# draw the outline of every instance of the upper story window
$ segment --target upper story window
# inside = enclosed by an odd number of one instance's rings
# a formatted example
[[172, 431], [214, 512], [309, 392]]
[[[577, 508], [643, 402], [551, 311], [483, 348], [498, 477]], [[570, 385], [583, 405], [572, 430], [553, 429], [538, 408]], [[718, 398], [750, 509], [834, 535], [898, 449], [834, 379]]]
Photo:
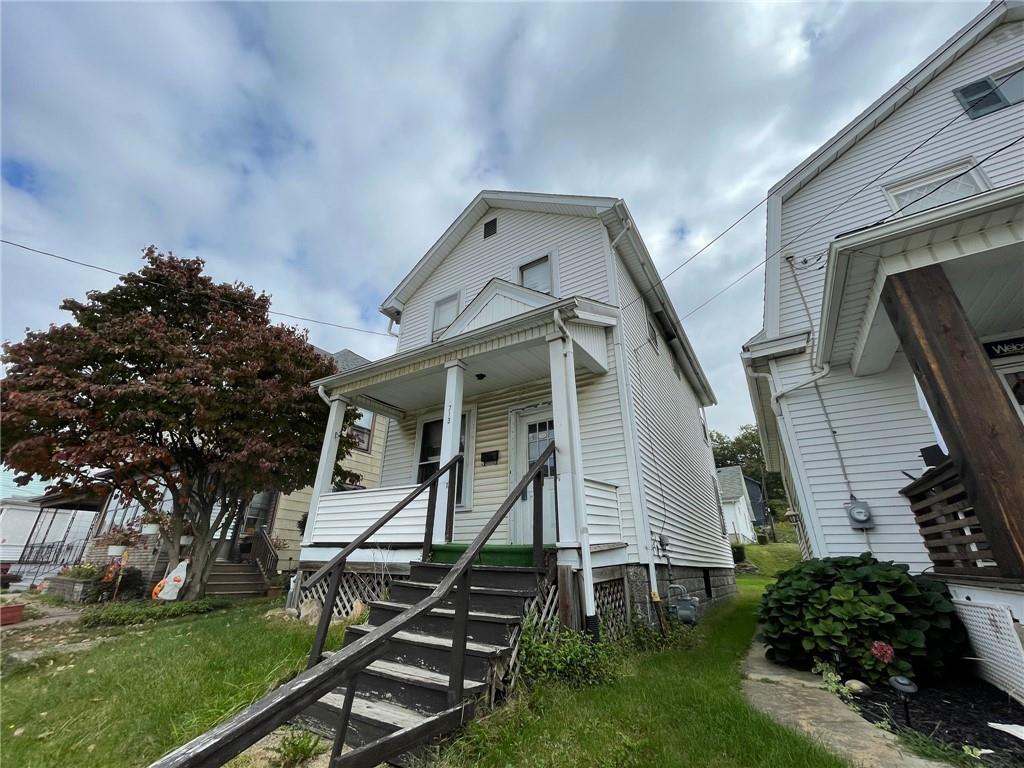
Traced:
[[553, 294], [552, 284], [551, 261], [549, 256], [546, 255], [519, 267], [519, 283], [524, 287], [544, 293]]
[[438, 300], [434, 305], [432, 336], [432, 340], [437, 340], [452, 323], [458, 315], [459, 296], [457, 294]]
[[971, 119], [976, 119], [1017, 103], [1024, 101], [1024, 64], [1018, 63], [1014, 67], [992, 76], [968, 84], [954, 90], [955, 95]]
[[652, 316], [648, 313], [647, 317], [648, 339], [651, 344], [653, 349], [657, 352], [658, 350], [658, 336], [657, 329]]
[[971, 168], [971, 163], [963, 163], [956, 166], [922, 177], [891, 185], [884, 189], [894, 211], [899, 211], [901, 215], [909, 215], [980, 193], [989, 187], [977, 168]]
[[360, 411], [358, 417], [351, 425], [351, 433], [356, 441], [355, 447], [360, 450], [367, 452], [371, 451], [371, 441], [374, 413], [367, 411]]
[[485, 222], [483, 228], [483, 235], [484, 239], [491, 237], [497, 233], [497, 226], [498, 222], [497, 218], [494, 218]]

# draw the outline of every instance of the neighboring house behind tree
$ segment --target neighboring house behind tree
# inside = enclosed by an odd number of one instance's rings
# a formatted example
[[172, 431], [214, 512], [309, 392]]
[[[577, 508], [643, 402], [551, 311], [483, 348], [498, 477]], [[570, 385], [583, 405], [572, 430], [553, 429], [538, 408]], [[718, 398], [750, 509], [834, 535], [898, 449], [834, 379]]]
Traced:
[[716, 474], [720, 492], [724, 521], [729, 538], [733, 543], [740, 544], [756, 543], [754, 503], [749, 493], [747, 483], [740, 466], [717, 468]]
[[[367, 410], [363, 410], [359, 419], [352, 425], [351, 432], [357, 440], [351, 451], [341, 463], [342, 468], [358, 474], [361, 479], [352, 488], [375, 488], [380, 484], [381, 466], [389, 419], [375, 414]], [[271, 537], [288, 545], [279, 551], [281, 570], [291, 570], [298, 567], [302, 530], [301, 525], [309, 513], [312, 486], [281, 496], [278, 500], [271, 530]], [[369, 360], [347, 349], [343, 349], [331, 355], [340, 373], [369, 363]]]
[[[1000, 2], [993, 4], [769, 191], [764, 329], [744, 346], [742, 354], [768, 469], [783, 472], [791, 504], [798, 511], [806, 547], [816, 556], [854, 555], [865, 551], [947, 579], [958, 604], [989, 677], [1024, 698], [1024, 658], [1011, 621], [1024, 622], [1024, 294], [1024, 144], [1018, 143], [1024, 126], [1024, 5]], [[1006, 659], [1002, 673], [991, 665]]]

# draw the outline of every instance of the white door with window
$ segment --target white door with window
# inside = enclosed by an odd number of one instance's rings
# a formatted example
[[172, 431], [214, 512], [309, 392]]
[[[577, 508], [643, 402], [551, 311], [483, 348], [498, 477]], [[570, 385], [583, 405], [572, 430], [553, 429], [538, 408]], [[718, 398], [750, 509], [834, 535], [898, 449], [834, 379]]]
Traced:
[[[511, 468], [510, 489], [516, 485], [547, 446], [554, 441], [554, 425], [551, 410], [534, 408], [519, 412], [514, 418], [515, 434], [515, 443]], [[533, 487], [532, 483], [517, 503], [511, 515], [511, 544], [533, 544]], [[541, 472], [543, 478], [544, 544], [554, 544], [556, 539], [555, 483], [554, 455], [551, 455]]]

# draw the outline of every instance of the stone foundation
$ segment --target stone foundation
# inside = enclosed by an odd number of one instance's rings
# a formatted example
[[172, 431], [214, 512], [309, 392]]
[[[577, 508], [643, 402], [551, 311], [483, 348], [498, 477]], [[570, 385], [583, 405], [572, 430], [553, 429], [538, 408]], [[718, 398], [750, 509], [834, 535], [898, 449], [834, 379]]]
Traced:
[[691, 597], [697, 597], [700, 601], [700, 615], [710, 608], [734, 597], [737, 592], [734, 568], [702, 568], [673, 565], [670, 570], [667, 565], [657, 565], [658, 591], [663, 600], [667, 599], [669, 592], [668, 588], [670, 583], [683, 586]]

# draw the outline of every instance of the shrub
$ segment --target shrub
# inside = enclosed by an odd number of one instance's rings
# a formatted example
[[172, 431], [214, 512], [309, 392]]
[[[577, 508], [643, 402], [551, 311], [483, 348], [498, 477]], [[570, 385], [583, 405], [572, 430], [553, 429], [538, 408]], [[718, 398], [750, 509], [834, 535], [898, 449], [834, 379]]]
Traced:
[[867, 552], [859, 556], [805, 560], [779, 575], [777, 582], [766, 589], [759, 611], [769, 659], [798, 668], [810, 668], [815, 659], [832, 660], [834, 647], [842, 673], [854, 673], [875, 683], [895, 674], [932, 677], [946, 672], [967, 653], [966, 633], [956, 614], [943, 583], [908, 573], [908, 566], [878, 561]]
[[111, 580], [105, 581], [107, 570], [97, 570], [90, 583], [83, 591], [83, 601], [87, 603], [103, 602], [113, 600], [115, 589], [117, 593], [116, 598], [120, 601], [136, 600], [144, 596], [145, 584], [141, 570], [133, 567], [122, 568], [120, 584], [118, 584], [116, 572]]
[[558, 682], [574, 687], [596, 685], [611, 681], [616, 675], [615, 654], [613, 649], [607, 642], [594, 642], [583, 632], [558, 627], [557, 622], [547, 625], [542, 625], [535, 621], [529, 621], [524, 626], [519, 649], [519, 658], [523, 680], [529, 684], [539, 682]]
[[81, 613], [80, 624], [87, 627], [106, 626], [121, 626], [145, 623], [191, 615], [207, 613], [229, 607], [233, 604], [225, 598], [205, 598], [194, 601], [170, 602], [157, 600], [153, 601], [136, 601], [116, 602], [87, 608]]
[[733, 544], [731, 546], [733, 559], [735, 564], [738, 564], [746, 561], [746, 555], [745, 546], [741, 544]]
[[91, 580], [95, 578], [100, 571], [96, 565], [90, 562], [83, 563], [67, 566], [59, 571], [59, 576], [77, 580]]
[[6, 589], [12, 584], [21, 582], [23, 578], [21, 574], [17, 574], [8, 572], [0, 573], [0, 588]]

